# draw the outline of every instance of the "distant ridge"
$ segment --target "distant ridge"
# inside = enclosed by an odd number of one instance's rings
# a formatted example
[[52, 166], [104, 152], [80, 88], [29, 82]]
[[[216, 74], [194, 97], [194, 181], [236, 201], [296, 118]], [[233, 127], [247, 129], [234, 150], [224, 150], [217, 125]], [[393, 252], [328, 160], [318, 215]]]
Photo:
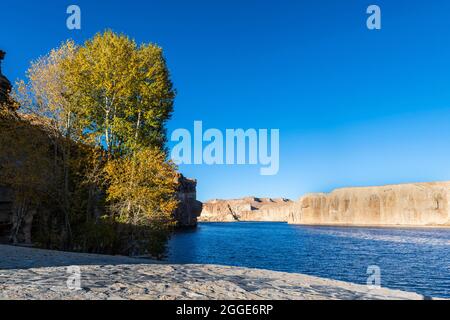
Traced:
[[214, 199], [203, 204], [203, 210], [199, 221], [218, 222], [253, 221], [287, 222], [291, 224], [312, 225], [376, 226], [416, 226], [420, 227], [429, 226], [450, 227], [450, 182], [440, 182], [396, 184], [381, 186], [340, 188], [328, 193], [314, 193], [305, 195], [298, 200], [247, 197], [240, 199], [224, 200]]

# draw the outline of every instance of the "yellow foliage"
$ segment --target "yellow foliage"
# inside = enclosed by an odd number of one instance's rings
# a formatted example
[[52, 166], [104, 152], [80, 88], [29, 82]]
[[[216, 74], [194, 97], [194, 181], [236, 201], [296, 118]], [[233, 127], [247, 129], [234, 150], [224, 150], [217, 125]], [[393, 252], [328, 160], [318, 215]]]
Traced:
[[112, 211], [116, 213], [118, 221], [122, 223], [127, 223], [138, 226], [148, 225], [156, 221], [168, 221], [172, 220], [172, 215], [178, 204], [175, 196], [177, 187], [176, 177], [177, 173], [173, 164], [170, 162], [165, 161], [165, 154], [157, 149], [151, 148], [146, 148], [136, 152], [131, 156], [109, 161], [106, 166], [105, 170], [108, 182], [107, 199], [112, 205]]
[[173, 100], [175, 95], [163, 55], [162, 49], [152, 44], [144, 44], [138, 47], [137, 43], [124, 35], [119, 35], [110, 31], [106, 31], [85, 42], [83, 46], [79, 47], [73, 59], [69, 59], [65, 67], [65, 76], [69, 87], [75, 92], [80, 93], [77, 100], [79, 106], [84, 112], [84, 119], [88, 127], [88, 132], [98, 144], [104, 145], [110, 155], [119, 156], [137, 148], [151, 146], [163, 147], [166, 138], [164, 127], [173, 110]]
[[[80, 230], [97, 230], [92, 224], [100, 224], [101, 216], [107, 217], [109, 227], [115, 232], [121, 247], [123, 242], [128, 253], [128, 245], [146, 241], [148, 251], [153, 245], [158, 252], [167, 237], [178, 203], [176, 199], [177, 182], [175, 165], [167, 161], [163, 151], [166, 140], [166, 122], [171, 117], [175, 94], [161, 47], [151, 44], [137, 45], [135, 41], [125, 36], [107, 30], [78, 46], [71, 40], [32, 63], [27, 73], [27, 81], [17, 82], [14, 99], [22, 107], [17, 111], [4, 111], [21, 120], [13, 123], [24, 124], [23, 128], [10, 126], [0, 121], [2, 128], [0, 143], [4, 146], [0, 153], [0, 160], [5, 169], [2, 175], [11, 174], [4, 178], [15, 191], [31, 185], [30, 191], [43, 190], [48, 194], [47, 204], [51, 203], [48, 215], [56, 211], [61, 217], [54, 220], [62, 222], [62, 236], [65, 248], [75, 247], [74, 239], [78, 239], [78, 246], [89, 247]], [[115, 244], [105, 245], [105, 241], [97, 238], [98, 248], [115, 247]], [[37, 126], [39, 134], [32, 134]], [[2, 160], [2, 156], [14, 161]], [[42, 206], [37, 200], [36, 207]]]

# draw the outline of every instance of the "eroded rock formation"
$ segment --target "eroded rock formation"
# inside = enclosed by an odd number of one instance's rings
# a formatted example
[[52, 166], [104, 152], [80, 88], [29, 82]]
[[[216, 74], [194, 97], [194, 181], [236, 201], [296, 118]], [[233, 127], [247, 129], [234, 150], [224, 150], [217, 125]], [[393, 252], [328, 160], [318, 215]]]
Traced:
[[[12, 225], [11, 217], [13, 198], [12, 192], [8, 189], [0, 186], [0, 242], [4, 242], [8, 240], [10, 232]], [[5, 56], [5, 52], [0, 49], [0, 106], [8, 102], [9, 98], [9, 93], [11, 89], [11, 85], [9, 81], [2, 73], [1, 63]]]
[[4, 58], [6, 53], [4, 51], [0, 50], [0, 104], [5, 103], [8, 101], [9, 94], [11, 90], [11, 84], [9, 81], [2, 73], [1, 63]]
[[345, 188], [336, 190], [328, 194], [312, 194], [304, 196], [295, 205], [289, 216], [288, 222], [293, 224], [320, 225], [399, 226], [436, 226], [445, 225], [450, 226], [450, 182], [437, 182], [435, 183], [424, 183], [382, 186], [381, 187]]
[[[178, 227], [193, 227], [197, 226], [197, 219], [201, 212], [202, 208], [202, 203], [196, 200], [196, 180], [188, 179], [181, 175], [178, 176], [179, 189], [177, 195], [179, 201], [179, 206], [175, 212], [174, 217], [177, 223]], [[13, 192], [8, 188], [0, 186], [0, 243], [9, 243], [11, 240], [11, 235], [13, 230], [13, 226], [17, 225], [17, 221], [14, 221], [13, 208]], [[35, 212], [31, 212], [25, 216], [21, 222], [22, 227], [17, 230], [18, 234], [16, 236], [18, 242], [22, 244], [32, 244], [32, 236], [33, 216]]]
[[197, 226], [197, 218], [199, 217], [202, 210], [202, 202], [197, 201], [196, 192], [197, 181], [192, 179], [187, 179], [181, 173], [178, 177], [178, 181], [179, 187], [177, 195], [179, 202], [179, 206], [174, 215], [176, 221], [179, 227], [193, 227]]
[[322, 193], [306, 195], [295, 202], [283, 199], [261, 199], [252, 197], [236, 200], [215, 200], [204, 203], [200, 221], [216, 222], [255, 221], [288, 222], [292, 224], [315, 225], [382, 226], [450, 226], [450, 182], [437, 182], [433, 183], [422, 183], [356, 188], [345, 188], [336, 190], [328, 194]]
[[13, 200], [11, 191], [8, 189], [0, 186], [0, 243], [3, 242], [3, 243], [7, 242], [9, 237], [12, 224], [11, 218], [12, 206]]
[[282, 222], [286, 222], [288, 218], [293, 201], [285, 199], [271, 199], [265, 198], [247, 197], [247, 198], [232, 200], [213, 200], [203, 204], [203, 209], [201, 214], [200, 221], [219, 222], [248, 221], [259, 221]]

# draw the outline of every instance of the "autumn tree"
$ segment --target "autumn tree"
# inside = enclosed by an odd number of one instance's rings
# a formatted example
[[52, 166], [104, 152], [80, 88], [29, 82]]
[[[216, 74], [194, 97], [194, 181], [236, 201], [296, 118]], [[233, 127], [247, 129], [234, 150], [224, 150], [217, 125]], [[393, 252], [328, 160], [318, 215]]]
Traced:
[[[41, 126], [52, 142], [53, 164], [51, 168], [53, 180], [49, 189], [53, 191], [55, 201], [63, 214], [64, 227], [63, 231], [66, 247], [89, 248], [115, 251], [115, 245], [108, 245], [109, 237], [113, 243], [124, 234], [110, 236], [111, 230], [118, 233], [125, 232], [131, 247], [124, 250], [128, 253], [136, 253], [144, 242], [144, 250], [160, 252], [172, 224], [171, 216], [177, 205], [175, 199], [175, 166], [166, 160], [165, 148], [166, 138], [166, 124], [172, 114], [175, 94], [161, 48], [152, 44], [137, 45], [135, 41], [125, 36], [106, 31], [78, 46], [69, 41], [33, 63], [27, 73], [27, 81], [18, 82], [15, 98], [21, 105], [20, 114], [30, 115], [41, 119]], [[109, 235], [105, 238], [99, 237], [100, 227]], [[150, 241], [155, 234], [160, 235]], [[95, 242], [94, 247], [88, 242]]]
[[145, 44], [138, 46], [135, 41], [124, 35], [119, 35], [109, 31], [95, 36], [78, 49], [74, 59], [67, 65], [68, 82], [72, 91], [80, 93], [79, 105], [85, 112], [86, 129], [97, 144], [104, 145], [109, 155], [113, 158], [143, 147], [151, 146], [163, 148], [166, 141], [165, 124], [170, 119], [173, 109], [173, 100], [175, 95], [164, 58], [162, 54], [162, 49], [152, 44]]
[[178, 204], [175, 195], [177, 186], [176, 181], [177, 173], [173, 164], [165, 161], [165, 154], [156, 148], [145, 148], [135, 152], [130, 156], [110, 161], [105, 168], [108, 181], [108, 195], [107, 200], [110, 205], [110, 209], [117, 221], [128, 226], [129, 238], [127, 252], [135, 253], [143, 250], [148, 252], [161, 253], [162, 246], [157, 247], [156, 250], [147, 250], [151, 246], [162, 241], [148, 241], [147, 237], [151, 235], [148, 231], [164, 236], [172, 224], [174, 211]]
[[80, 109], [77, 100], [79, 93], [72, 91], [67, 81], [68, 64], [73, 60], [77, 48], [72, 41], [68, 41], [60, 47], [33, 62], [27, 72], [27, 82], [21, 81], [17, 84], [15, 98], [20, 104], [22, 113], [27, 114], [40, 119], [40, 127], [46, 132], [53, 146], [54, 153], [53, 170], [53, 191], [55, 199], [59, 199], [58, 206], [64, 217], [64, 223], [63, 234], [68, 246], [71, 239], [71, 229], [70, 218], [73, 202], [71, 180], [71, 167], [74, 160], [72, 154], [75, 143], [81, 141], [84, 129], [81, 122]]

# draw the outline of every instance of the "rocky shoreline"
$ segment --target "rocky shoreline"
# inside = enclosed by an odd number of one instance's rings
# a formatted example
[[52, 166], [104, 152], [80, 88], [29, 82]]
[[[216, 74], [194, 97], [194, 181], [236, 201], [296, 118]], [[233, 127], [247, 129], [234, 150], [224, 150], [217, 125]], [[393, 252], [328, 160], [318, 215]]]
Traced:
[[[420, 300], [425, 298], [419, 294], [381, 288], [373, 290], [367, 286], [320, 278], [304, 275], [253, 269], [208, 265], [172, 265], [125, 257], [70, 253], [0, 245], [0, 299], [29, 300], [45, 300], [49, 299], [66, 300], [108, 300], [115, 299], [138, 300], [214, 300], [221, 299], [244, 300], [344, 300], [367, 299]], [[81, 290], [70, 290], [67, 285], [67, 266], [80, 266], [81, 274]]]

